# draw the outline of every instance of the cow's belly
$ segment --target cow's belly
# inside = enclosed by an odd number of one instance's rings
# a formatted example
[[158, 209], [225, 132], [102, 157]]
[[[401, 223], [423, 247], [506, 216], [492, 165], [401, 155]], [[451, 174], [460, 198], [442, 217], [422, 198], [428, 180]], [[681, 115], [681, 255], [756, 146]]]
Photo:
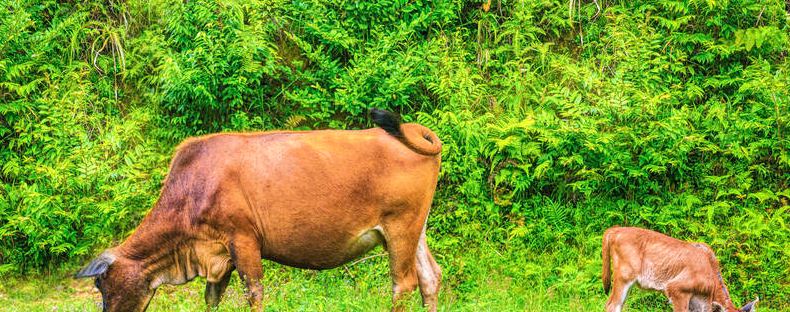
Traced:
[[653, 271], [649, 269], [645, 269], [637, 278], [637, 283], [640, 288], [644, 289], [660, 291], [665, 291], [666, 289], [667, 281], [663, 280], [655, 275]]
[[328, 269], [337, 267], [363, 255], [379, 245], [385, 242], [383, 229], [378, 225], [364, 230], [355, 235], [339, 235], [335, 233], [325, 233], [318, 236], [312, 235], [296, 236], [292, 236], [277, 242], [270, 242], [263, 247], [262, 254], [264, 258], [289, 266], [308, 269]]

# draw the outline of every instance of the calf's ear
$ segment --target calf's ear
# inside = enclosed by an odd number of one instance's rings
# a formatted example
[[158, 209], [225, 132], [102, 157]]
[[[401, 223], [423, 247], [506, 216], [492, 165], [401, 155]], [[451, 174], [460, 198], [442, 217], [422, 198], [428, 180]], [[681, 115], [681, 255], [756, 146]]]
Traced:
[[75, 274], [75, 278], [79, 278], [94, 277], [102, 274], [106, 272], [111, 264], [115, 261], [115, 256], [110, 253], [110, 252], [106, 251], [100, 255], [93, 260], [85, 267]]
[[750, 302], [743, 306], [740, 310], [742, 312], [751, 312], [756, 311], [756, 306], [759, 300], [759, 298], [756, 298], [754, 301]]

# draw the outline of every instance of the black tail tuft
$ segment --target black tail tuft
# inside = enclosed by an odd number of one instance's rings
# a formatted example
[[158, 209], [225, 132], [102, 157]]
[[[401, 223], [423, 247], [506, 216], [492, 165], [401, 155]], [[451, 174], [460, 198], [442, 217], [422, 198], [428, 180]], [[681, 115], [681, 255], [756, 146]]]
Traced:
[[372, 119], [375, 124], [383, 129], [391, 135], [399, 138], [403, 137], [403, 133], [402, 133], [400, 128], [401, 120], [399, 115], [388, 111], [374, 108], [370, 109], [370, 115]]

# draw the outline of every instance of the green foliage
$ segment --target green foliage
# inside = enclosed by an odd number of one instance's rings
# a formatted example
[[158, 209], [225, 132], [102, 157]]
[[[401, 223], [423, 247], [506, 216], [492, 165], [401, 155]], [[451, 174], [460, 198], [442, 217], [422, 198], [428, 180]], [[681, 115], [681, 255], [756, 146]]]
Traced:
[[[436, 247], [450, 257], [474, 242], [487, 242], [508, 251], [521, 250], [526, 254], [501, 273], [543, 289], [567, 287], [591, 296], [599, 291], [600, 235], [610, 225], [635, 225], [658, 230], [680, 238], [708, 242], [717, 252], [733, 297], [745, 300], [756, 295], [776, 305], [790, 301], [790, 228], [788, 224], [790, 193], [790, 80], [788, 12], [784, 1], [492, 1], [488, 10], [479, 2], [444, 1], [184, 1], [160, 0], [74, 3], [5, 1], [0, 13], [0, 274], [67, 268], [128, 234], [154, 202], [173, 146], [188, 136], [220, 131], [333, 128], [360, 128], [370, 125], [365, 113], [369, 107], [390, 108], [437, 131], [444, 143], [441, 179], [430, 223]], [[463, 265], [446, 258], [442, 264], [454, 276], [451, 285], [462, 290], [476, 284]]]
[[125, 93], [122, 77], [124, 54], [120, 38], [125, 34], [110, 22], [103, 23], [90, 17], [109, 20], [115, 18], [113, 9], [94, 6], [75, 6], [46, 3], [40, 5], [14, 2], [0, 7], [2, 52], [0, 71], [0, 137], [2, 141], [0, 152], [0, 196], [0, 272], [58, 268], [68, 259], [93, 254], [95, 246], [109, 244], [113, 237], [122, 236], [135, 226], [129, 219], [137, 220], [151, 204], [156, 185], [164, 173], [161, 167], [168, 159], [145, 134], [152, 114], [151, 110], [132, 101], [121, 101], [120, 97]]

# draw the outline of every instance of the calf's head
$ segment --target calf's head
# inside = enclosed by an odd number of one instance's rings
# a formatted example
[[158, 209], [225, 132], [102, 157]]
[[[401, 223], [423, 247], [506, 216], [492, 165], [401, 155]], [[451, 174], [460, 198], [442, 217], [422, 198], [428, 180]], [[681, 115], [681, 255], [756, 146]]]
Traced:
[[715, 312], [755, 312], [757, 303], [759, 301], [759, 297], [753, 301], [749, 302], [739, 309], [732, 307], [728, 309], [723, 306], [719, 304], [714, 302], [712, 311]]
[[94, 277], [96, 286], [100, 291], [102, 295], [102, 303], [103, 311], [111, 312], [114, 311], [143, 311], [147, 306], [155, 291], [150, 288], [150, 284], [142, 273], [141, 266], [135, 261], [117, 256], [110, 251], [105, 251], [77, 273], [75, 278], [83, 278]]
[[753, 301], [748, 303], [741, 308], [740, 309], [741, 312], [751, 312], [756, 311], [756, 305], [759, 300], [759, 298], [758, 298]]

